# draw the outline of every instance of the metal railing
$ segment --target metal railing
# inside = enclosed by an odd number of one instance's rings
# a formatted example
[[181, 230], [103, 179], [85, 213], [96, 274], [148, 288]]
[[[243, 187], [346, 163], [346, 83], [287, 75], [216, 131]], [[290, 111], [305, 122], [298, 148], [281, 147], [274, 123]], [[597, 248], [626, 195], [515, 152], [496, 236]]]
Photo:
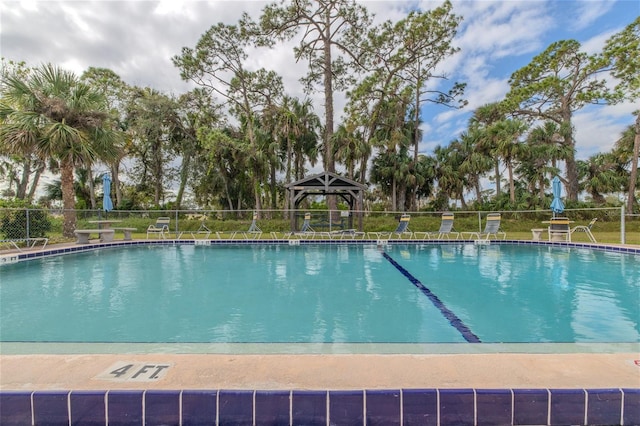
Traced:
[[[194, 232], [204, 226], [213, 232], [245, 229], [250, 223], [255, 210], [184, 210], [117, 210], [106, 212], [99, 210], [74, 210], [77, 230], [98, 227], [93, 221], [105, 219], [119, 221], [118, 226], [135, 228], [137, 233], [145, 234], [147, 227], [155, 222], [156, 218], [166, 216], [171, 217], [170, 230], [177, 235]], [[347, 228], [359, 228], [359, 220], [361, 216], [363, 231], [390, 231], [394, 229], [402, 212], [394, 211], [336, 211], [306, 209], [302, 210], [262, 210], [258, 212], [260, 228], [268, 235], [272, 232], [288, 232], [302, 221], [295, 221], [307, 212], [311, 212], [311, 223], [317, 230], [328, 231]], [[64, 210], [56, 209], [0, 208], [0, 240], [12, 240], [45, 237], [64, 240], [62, 236]], [[610, 241], [624, 244], [630, 239], [632, 244], [640, 244], [640, 215], [626, 215], [624, 208], [616, 207], [582, 209], [568, 209], [561, 215], [569, 217], [575, 224], [587, 224], [594, 216], [599, 219], [594, 232], [604, 231], [619, 233], [619, 241]], [[551, 218], [551, 210], [497, 211], [502, 214], [501, 228], [508, 233], [520, 234], [522, 238], [534, 228], [547, 227], [541, 223]], [[453, 211], [455, 217], [454, 228], [458, 231], [481, 231], [488, 211]], [[413, 231], [435, 231], [439, 228], [442, 212], [410, 212], [411, 218], [409, 228]]]

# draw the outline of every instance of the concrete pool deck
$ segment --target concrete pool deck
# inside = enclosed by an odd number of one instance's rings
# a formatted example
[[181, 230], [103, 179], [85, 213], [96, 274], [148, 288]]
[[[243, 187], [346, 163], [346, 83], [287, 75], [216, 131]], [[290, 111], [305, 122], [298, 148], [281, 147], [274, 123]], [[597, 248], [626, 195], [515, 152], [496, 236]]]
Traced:
[[[504, 389], [515, 388], [636, 388], [640, 386], [640, 353], [605, 354], [494, 354], [382, 355], [368, 354], [320, 355], [298, 354], [285, 355], [171, 354], [9, 355], [0, 355], [0, 390], [31, 390], [156, 389], [259, 389], [280, 390], [301, 389], [305, 390], [328, 389], [342, 390], [359, 389], [460, 388]], [[132, 365], [128, 375], [118, 378], [111, 372], [126, 365]], [[164, 366], [162, 373], [152, 377], [159, 370], [156, 366]]]

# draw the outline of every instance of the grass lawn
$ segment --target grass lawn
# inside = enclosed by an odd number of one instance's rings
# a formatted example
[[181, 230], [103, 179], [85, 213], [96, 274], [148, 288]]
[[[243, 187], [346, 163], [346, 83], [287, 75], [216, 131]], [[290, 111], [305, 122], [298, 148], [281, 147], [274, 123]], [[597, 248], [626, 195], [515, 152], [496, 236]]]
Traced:
[[[547, 240], [547, 225], [538, 220], [511, 219], [503, 217], [501, 227], [507, 234], [507, 240], [532, 240], [531, 228], [544, 229], [542, 239]], [[620, 243], [621, 239], [619, 221], [598, 221], [591, 230], [599, 243]], [[229, 231], [248, 230], [251, 220], [206, 220], [206, 225], [212, 232], [208, 238], [217, 239], [215, 231]], [[365, 232], [374, 231], [393, 231], [397, 225], [397, 219], [391, 215], [387, 216], [364, 217], [364, 228]], [[409, 228], [413, 231], [438, 231], [440, 224], [440, 218], [435, 216], [412, 217]], [[136, 218], [125, 218], [115, 227], [132, 227], [138, 229], [133, 234], [133, 239], [146, 239], [146, 228], [150, 223], [154, 223], [154, 219]], [[258, 222], [263, 232], [262, 239], [271, 239], [271, 231], [286, 232], [289, 228], [288, 221], [281, 219], [265, 219]], [[626, 222], [625, 244], [640, 245], [640, 219]], [[478, 231], [478, 221], [476, 216], [456, 218], [454, 227], [455, 231]], [[182, 219], [178, 222], [183, 239], [191, 238], [190, 232], [195, 231], [200, 227], [200, 221]], [[75, 240], [61, 237], [61, 227], [54, 226], [54, 231], [47, 233], [51, 244], [58, 242], [71, 242]], [[585, 233], [575, 232], [572, 236], [572, 242], [590, 242]], [[77, 229], [95, 229], [95, 225], [79, 219]], [[588, 220], [576, 220], [573, 225], [586, 225]], [[116, 239], [121, 239], [122, 233], [116, 230]], [[173, 220], [170, 225], [171, 231], [175, 230], [175, 225]], [[196, 238], [204, 238], [205, 234], [196, 234]], [[158, 238], [155, 234], [149, 238]], [[171, 237], [176, 235], [172, 232]]]

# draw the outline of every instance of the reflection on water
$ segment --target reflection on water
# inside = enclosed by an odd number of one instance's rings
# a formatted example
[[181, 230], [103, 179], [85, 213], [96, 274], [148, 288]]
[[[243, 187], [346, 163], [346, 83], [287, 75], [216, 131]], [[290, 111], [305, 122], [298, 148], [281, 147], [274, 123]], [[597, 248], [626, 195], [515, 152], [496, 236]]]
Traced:
[[[224, 246], [198, 247], [185, 245], [110, 249], [3, 266], [0, 285], [0, 336], [3, 341], [157, 342], [267, 342], [332, 343], [382, 342], [386, 343], [465, 342], [429, 299], [384, 257], [377, 246]], [[534, 246], [453, 244], [437, 245], [392, 245], [383, 248], [392, 259], [417, 279], [484, 342], [640, 342], [640, 263], [637, 256], [581, 249]]]
[[398, 255], [397, 260], [442, 300], [444, 304], [457, 314], [483, 342], [640, 342], [640, 263], [637, 256], [570, 248], [542, 247], [524, 247], [513, 245], [476, 246], [468, 244], [448, 246], [417, 246], [415, 258], [423, 261], [405, 261]]

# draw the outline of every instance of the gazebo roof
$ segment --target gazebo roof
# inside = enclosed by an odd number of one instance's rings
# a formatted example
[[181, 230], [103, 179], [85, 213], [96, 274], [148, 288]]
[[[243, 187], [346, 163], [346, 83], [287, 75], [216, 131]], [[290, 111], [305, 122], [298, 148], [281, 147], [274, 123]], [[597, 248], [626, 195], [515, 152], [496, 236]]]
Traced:
[[342, 193], [354, 191], [366, 191], [366, 186], [355, 181], [331, 172], [324, 172], [319, 174], [313, 175], [288, 184], [284, 187], [291, 190], [292, 189], [297, 191], [304, 190], [311, 192], [323, 194], [334, 193]]

